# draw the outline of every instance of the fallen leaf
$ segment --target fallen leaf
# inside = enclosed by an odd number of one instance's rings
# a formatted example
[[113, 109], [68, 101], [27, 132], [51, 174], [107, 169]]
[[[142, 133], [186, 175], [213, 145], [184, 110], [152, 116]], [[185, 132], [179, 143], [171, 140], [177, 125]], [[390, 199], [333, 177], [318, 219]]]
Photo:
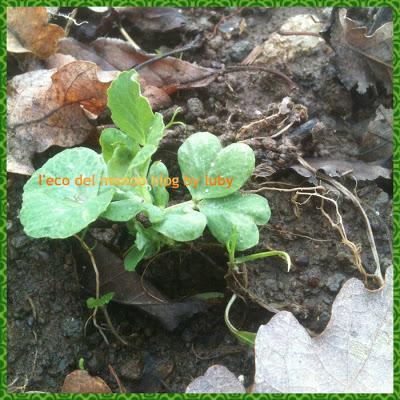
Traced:
[[[307, 331], [290, 312], [284, 311], [278, 312], [267, 324], [260, 327], [256, 336], [255, 353], [255, 378], [251, 393], [389, 393], [393, 391], [393, 266], [386, 270], [386, 282], [380, 290], [369, 291], [360, 280], [352, 278], [343, 285], [332, 306], [332, 315], [327, 327], [319, 336], [312, 338]], [[206, 374], [194, 380], [186, 389], [186, 393], [222, 393], [235, 387], [238, 393], [239, 386], [243, 387], [237, 378], [226, 367], [214, 366], [207, 370]]]
[[[212, 69], [203, 67], [172, 57], [167, 57], [145, 66], [139, 70], [140, 82], [142, 86], [143, 94], [151, 99], [151, 104], [153, 108], [160, 108], [160, 106], [165, 105], [167, 100], [170, 102], [169, 95], [179, 90], [197, 88], [206, 86], [214, 80], [216, 76], [216, 71]], [[123, 71], [128, 70], [156, 56], [155, 54], [147, 54], [136, 50], [133, 46], [126, 42], [119, 39], [105, 38], [100, 38], [94, 41], [90, 47], [83, 44], [71, 38], [60, 40], [60, 53], [71, 56], [78, 60], [84, 60], [94, 62], [103, 70], [116, 70]], [[160, 100], [156, 101], [159, 96]]]
[[251, 53], [242, 62], [242, 64], [252, 64], [256, 62], [269, 65], [276, 63], [286, 63], [292, 61], [300, 56], [309, 54], [316, 50], [316, 48], [324, 43], [323, 39], [317, 36], [307, 35], [282, 35], [278, 31], [284, 32], [310, 32], [318, 34], [321, 29], [321, 23], [317, 21], [313, 15], [309, 14], [300, 14], [290, 18], [281, 26], [280, 30], [271, 34], [263, 44], [255, 47]]
[[64, 30], [58, 25], [48, 23], [48, 12], [45, 7], [17, 7], [15, 8], [8, 8], [7, 13], [7, 51], [14, 53], [24, 53], [31, 52], [36, 56], [42, 59], [46, 58], [53, 54], [57, 51], [59, 39], [64, 36]]
[[[143, 289], [141, 278], [139, 274], [135, 272], [129, 272], [125, 270], [122, 259], [113, 253], [98, 241], [93, 250], [100, 276], [100, 290], [102, 295], [111, 292], [115, 292], [112, 301], [122, 304], [133, 306], [151, 315], [158, 320], [169, 330], [173, 330], [184, 320], [206, 309], [206, 303], [197, 299], [187, 299], [186, 301], [174, 303], [149, 283], [144, 280], [145, 290]], [[77, 259], [81, 265], [87, 266], [83, 280], [85, 286], [89, 291], [94, 292], [95, 286], [95, 281], [90, 262], [87, 253], [78, 245], [75, 246], [75, 252]], [[89, 235], [85, 240], [90, 240]]]
[[[360, 160], [355, 160], [349, 161], [343, 160], [323, 159], [314, 158], [310, 159], [305, 159], [312, 167], [318, 170], [322, 170], [331, 177], [340, 177], [344, 175], [349, 176], [354, 176], [359, 181], [372, 181], [382, 177], [386, 179], [391, 179], [391, 171], [388, 169], [379, 165], [366, 163]], [[307, 178], [311, 178], [315, 176], [300, 164], [291, 166], [298, 174]]]
[[139, 30], [145, 33], [164, 33], [174, 31], [181, 30], [186, 26], [187, 22], [185, 17], [182, 13], [180, 9], [167, 7], [157, 8], [159, 7], [117, 7], [116, 10], [120, 15], [124, 17]]
[[79, 144], [86, 140], [95, 129], [89, 122], [84, 109], [94, 115], [98, 115], [106, 106], [107, 98], [106, 91], [110, 83], [117, 73], [101, 71], [95, 64], [88, 62], [76, 61], [65, 65], [57, 70], [38, 70], [15, 76], [8, 84], [8, 100], [7, 104], [8, 122], [8, 149], [7, 170], [10, 172], [29, 175], [33, 173], [34, 169], [31, 163], [31, 158], [35, 152], [42, 152], [53, 145], [69, 147]]
[[206, 373], [192, 381], [187, 387], [185, 393], [246, 393], [244, 386], [239, 381], [234, 374], [225, 367], [220, 365], [214, 365], [207, 369]]
[[330, 42], [337, 55], [337, 62], [340, 72], [339, 78], [348, 90], [357, 85], [357, 91], [362, 94], [371, 86], [376, 86], [378, 81], [383, 83], [388, 93], [392, 93], [392, 56], [393, 26], [393, 22], [388, 22], [379, 27], [373, 34], [367, 35], [368, 29], [364, 26], [360, 26], [354, 21], [347, 17], [347, 9], [338, 9], [335, 20], [331, 29]]
[[376, 111], [376, 117], [368, 125], [367, 133], [363, 136], [360, 151], [360, 156], [363, 160], [368, 161], [386, 160], [393, 155], [393, 109], [386, 109], [383, 105], [379, 105]]
[[392, 277], [393, 271], [390, 267], [386, 273], [386, 283], [380, 290], [372, 291], [366, 289], [361, 281], [354, 278], [347, 281], [342, 288], [333, 303], [331, 320], [323, 333], [313, 339], [290, 312], [282, 311], [275, 315], [267, 324], [260, 327], [256, 339], [255, 351], [256, 357], [256, 367], [254, 393], [268, 393], [272, 392], [295, 393], [383, 393], [393, 392], [393, 286]]
[[112, 391], [105, 381], [99, 377], [95, 376], [91, 376], [86, 370], [80, 370], [80, 369], [72, 372], [66, 376], [64, 383], [61, 389], [61, 393], [112, 393]]

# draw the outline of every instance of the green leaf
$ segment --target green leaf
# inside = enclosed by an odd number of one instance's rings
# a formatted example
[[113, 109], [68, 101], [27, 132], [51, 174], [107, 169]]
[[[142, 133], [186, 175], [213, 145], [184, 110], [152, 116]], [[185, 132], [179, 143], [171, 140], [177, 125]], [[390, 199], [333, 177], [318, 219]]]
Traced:
[[[63, 151], [47, 161], [45, 165], [35, 172], [24, 187], [23, 202], [20, 217], [21, 222], [27, 235], [34, 237], [64, 238], [69, 237], [79, 232], [100, 216], [106, 209], [111, 201], [114, 192], [114, 188], [100, 188], [99, 183], [105, 169], [104, 161], [101, 156], [92, 150], [85, 148], [75, 148]], [[39, 184], [39, 175], [48, 178], [68, 178], [71, 183], [66, 186], [49, 186], [44, 183]], [[94, 185], [87, 186], [79, 185], [79, 181], [74, 180], [80, 177], [94, 177]]]
[[219, 139], [215, 136], [207, 132], [199, 132], [189, 137], [178, 150], [178, 160], [181, 170], [183, 178], [187, 177], [199, 181], [197, 188], [192, 185], [187, 186], [194, 200], [219, 198], [227, 196], [235, 192], [242, 187], [246, 180], [250, 177], [255, 166], [255, 158], [252, 149], [247, 145], [240, 143], [234, 143], [222, 149]]
[[124, 222], [130, 220], [143, 210], [143, 206], [144, 200], [138, 196], [133, 195], [128, 199], [120, 200], [111, 202], [105, 212], [101, 216], [109, 220], [119, 222]]
[[86, 303], [88, 308], [92, 309], [94, 308], [101, 307], [109, 303], [112, 299], [114, 295], [114, 292], [110, 292], [105, 294], [104, 295], [97, 299], [92, 297], [87, 299]]
[[199, 133], [192, 134], [180, 147], [178, 151], [178, 162], [180, 166], [182, 177], [194, 178], [199, 181], [197, 188], [192, 185], [187, 187], [194, 200], [203, 199], [207, 189], [205, 186], [204, 178], [208, 173], [212, 162], [216, 159], [217, 155], [222, 148], [221, 144], [218, 138], [210, 133], [206, 132], [197, 132]]
[[123, 145], [131, 151], [131, 158], [135, 155], [139, 149], [139, 146], [129, 137], [124, 133], [118, 129], [114, 128], [107, 128], [102, 131], [100, 138], [100, 144], [102, 148], [103, 157], [106, 162], [110, 160], [115, 150], [119, 145]]
[[153, 224], [160, 222], [164, 219], [165, 215], [164, 209], [149, 203], [145, 203], [143, 208], [144, 210], [144, 214], [148, 217], [150, 222]]
[[152, 155], [157, 151], [157, 147], [151, 144], [148, 144], [141, 148], [132, 161], [129, 166], [129, 171], [131, 171], [139, 169], [146, 163], [150, 161]]
[[112, 119], [117, 126], [136, 142], [142, 145], [146, 144], [146, 139], [153, 124], [155, 116], [146, 97], [141, 95], [140, 86], [138, 79], [137, 71], [131, 70], [120, 73], [118, 77], [113, 81], [108, 90], [108, 106], [111, 111], [111, 115]]
[[237, 250], [242, 251], [254, 246], [259, 242], [259, 234], [257, 225], [263, 225], [267, 223], [270, 217], [270, 209], [267, 200], [263, 197], [255, 194], [245, 195], [239, 193], [235, 193], [227, 197], [215, 199], [202, 200], [199, 204], [199, 210], [207, 216], [207, 224], [211, 232], [218, 241], [223, 244], [230, 240], [235, 230], [237, 234], [236, 245]]
[[133, 245], [127, 254], [124, 259], [124, 266], [126, 270], [131, 272], [135, 270], [140, 261], [144, 258], [145, 250], [146, 249], [143, 249], [139, 250], [136, 245]]
[[161, 233], [167, 237], [176, 241], [182, 242], [194, 240], [200, 237], [202, 234], [206, 225], [207, 220], [203, 214], [197, 211], [193, 210], [192, 205], [183, 203], [165, 210], [165, 216], [162, 221], [152, 226], [154, 230]]
[[169, 195], [168, 191], [165, 186], [162, 185], [163, 181], [169, 177], [169, 174], [166, 166], [160, 161], [155, 161], [150, 167], [148, 175], [148, 181], [152, 188], [152, 192], [155, 205], [164, 209], [167, 205], [169, 200]]
[[156, 146], [158, 146], [160, 141], [162, 138], [164, 133], [165, 127], [163, 120], [163, 116], [159, 113], [155, 113], [153, 122], [150, 128], [148, 136], [147, 141], [148, 144], [152, 144]]

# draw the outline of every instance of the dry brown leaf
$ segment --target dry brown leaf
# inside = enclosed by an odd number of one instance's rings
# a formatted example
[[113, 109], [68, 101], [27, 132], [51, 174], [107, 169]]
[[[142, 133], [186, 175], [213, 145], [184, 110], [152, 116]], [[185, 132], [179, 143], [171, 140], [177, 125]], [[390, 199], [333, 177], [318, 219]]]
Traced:
[[106, 91], [110, 83], [118, 73], [101, 71], [93, 62], [76, 61], [65, 65], [57, 70], [42, 70], [30, 72], [16, 76], [8, 84], [8, 100], [7, 104], [8, 120], [8, 151], [7, 170], [10, 172], [29, 175], [34, 171], [31, 161], [32, 155], [36, 152], [42, 152], [53, 145], [69, 147], [79, 144], [86, 140], [91, 133], [95, 131], [93, 126], [89, 122], [84, 109], [92, 114], [97, 115], [105, 108], [107, 100]]
[[7, 13], [7, 51], [14, 53], [24, 53], [31, 52], [36, 56], [42, 59], [46, 58], [53, 54], [57, 51], [59, 39], [64, 36], [64, 30], [58, 25], [48, 23], [48, 13], [45, 7], [17, 7], [15, 8], [8, 8]]
[[161, 7], [160, 8], [154, 7], [117, 7], [116, 10], [119, 14], [123, 16], [139, 30], [146, 33], [164, 33], [183, 29], [187, 24], [186, 19], [179, 9], [175, 8]]
[[[324, 159], [314, 158], [305, 160], [314, 168], [318, 170], [322, 170], [331, 177], [354, 176], [359, 181], [372, 181], [382, 177], [386, 179], [391, 179], [391, 171], [388, 169], [379, 165], [366, 163], [360, 160], [346, 160]], [[293, 169], [300, 175], [312, 180], [316, 179], [314, 175], [300, 164], [296, 164], [291, 167]]]
[[[216, 75], [214, 69], [206, 68], [172, 57], [167, 58], [154, 62], [146, 66], [139, 70], [140, 80], [143, 90], [143, 94], [148, 97], [153, 108], [159, 108], [167, 105], [171, 102], [168, 96], [178, 90], [185, 89], [197, 88], [206, 86], [214, 80]], [[93, 42], [91, 48], [71, 38], [61, 40], [59, 52], [65, 55], [69, 55], [78, 60], [83, 60], [90, 61], [95, 63], [104, 70], [117, 70], [121, 71], [128, 70], [154, 57], [156, 55], [142, 53], [136, 50], [133, 46], [126, 42], [119, 39], [100, 38]]]
[[388, 93], [392, 93], [392, 57], [393, 23], [388, 22], [381, 26], [371, 35], [367, 34], [367, 27], [358, 25], [355, 21], [347, 17], [347, 9], [340, 9], [335, 22], [332, 28], [331, 43], [337, 55], [337, 62], [341, 73], [339, 77], [348, 90], [357, 85], [358, 93], [365, 93], [368, 87], [376, 85], [377, 81], [381, 81], [384, 85]]
[[99, 377], [95, 376], [91, 376], [86, 370], [75, 370], [66, 376], [64, 383], [61, 389], [61, 393], [112, 393], [112, 391], [105, 381]]

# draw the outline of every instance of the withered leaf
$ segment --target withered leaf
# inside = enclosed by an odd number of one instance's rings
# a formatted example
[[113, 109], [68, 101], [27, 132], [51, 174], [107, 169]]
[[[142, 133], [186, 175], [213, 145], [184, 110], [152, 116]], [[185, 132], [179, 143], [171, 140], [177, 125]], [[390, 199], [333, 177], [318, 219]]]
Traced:
[[105, 381], [99, 377], [95, 376], [91, 376], [86, 370], [75, 370], [66, 376], [64, 383], [61, 389], [61, 393], [112, 393], [112, 391]]
[[378, 81], [383, 83], [387, 92], [392, 94], [392, 57], [393, 23], [389, 21], [380, 27], [371, 35], [367, 35], [368, 29], [364, 26], [360, 26], [354, 21], [348, 17], [346, 8], [337, 10], [336, 20], [332, 27], [331, 39], [331, 44], [337, 55], [337, 62], [340, 72], [339, 77], [348, 90], [357, 85], [357, 91], [362, 94], [371, 86], [375, 86]]
[[369, 161], [384, 160], [390, 158], [393, 154], [393, 109], [386, 109], [383, 105], [379, 105], [376, 111], [376, 117], [368, 125], [367, 133], [363, 136], [360, 151], [361, 155], [360, 157], [365, 161]]
[[[182, 302], [172, 302], [164, 295], [149, 283], [145, 281], [146, 290], [143, 288], [140, 275], [135, 272], [127, 272], [124, 267], [123, 262], [120, 258], [99, 242], [95, 243], [90, 242], [91, 238], [87, 235], [85, 240], [90, 244], [95, 244], [93, 252], [99, 272], [101, 285], [100, 289], [102, 294], [113, 292], [114, 294], [112, 301], [122, 304], [133, 306], [151, 315], [163, 324], [167, 330], [174, 330], [182, 321], [206, 309], [206, 303], [196, 299], [188, 299]], [[95, 288], [95, 279], [92, 270], [89, 257], [79, 244], [75, 246], [75, 254], [79, 264], [87, 266], [84, 272], [83, 283], [86, 288], [93, 293]]]
[[[390, 179], [391, 175], [391, 171], [388, 169], [379, 165], [366, 163], [360, 160], [353, 160], [349, 161], [343, 160], [323, 159], [313, 158], [311, 159], [305, 159], [312, 167], [318, 170], [322, 170], [331, 177], [340, 177], [344, 175], [349, 176], [353, 176], [360, 181], [373, 181], [380, 177], [387, 179]], [[314, 175], [300, 164], [296, 164], [291, 167], [293, 169], [300, 175], [311, 179]]]
[[10, 172], [29, 175], [33, 173], [34, 169], [31, 163], [31, 157], [36, 152], [42, 152], [53, 145], [68, 147], [83, 143], [94, 130], [85, 113], [84, 109], [94, 115], [98, 115], [105, 107], [107, 100], [106, 91], [110, 83], [117, 73], [101, 71], [93, 62], [76, 61], [65, 65], [57, 70], [38, 70], [15, 76], [8, 84], [8, 100], [7, 104], [8, 124], [8, 149], [7, 170]]
[[[214, 80], [216, 75], [214, 69], [206, 68], [172, 57], [168, 57], [145, 66], [139, 70], [140, 82], [142, 86], [143, 94], [148, 97], [153, 108], [158, 108], [166, 106], [170, 103], [169, 95], [179, 90], [184, 89], [198, 88], [206, 86]], [[71, 56], [78, 60], [83, 60], [90, 61], [95, 63], [104, 70], [115, 70], [122, 71], [130, 69], [156, 56], [157, 55], [143, 53], [136, 50], [133, 46], [126, 42], [119, 39], [105, 38], [100, 38], [94, 41], [90, 47], [83, 44], [71, 38], [67, 38], [60, 41], [60, 53]]]
[[197, 378], [188, 385], [185, 392], [188, 393], [246, 393], [244, 386], [239, 381], [234, 374], [225, 367], [220, 365], [213, 365], [207, 369], [204, 375]]
[[255, 383], [253, 389], [253, 393], [268, 393], [272, 392], [295, 393], [383, 393], [393, 392], [393, 269], [391, 266], [386, 272], [386, 282], [380, 290], [372, 291], [365, 288], [363, 282], [354, 278], [347, 281], [338, 294], [332, 306], [332, 314], [328, 326], [322, 334], [313, 338], [289, 311], [278, 312], [267, 324], [260, 327], [257, 334], [255, 346], [256, 363]]
[[36, 56], [42, 59], [46, 58], [53, 54], [57, 51], [59, 39], [64, 36], [64, 30], [58, 25], [48, 23], [48, 13], [45, 7], [17, 7], [15, 8], [8, 8], [7, 13], [7, 51], [14, 53], [24, 53], [31, 52]]
[[164, 7], [160, 8], [154, 7], [117, 7], [116, 10], [119, 14], [123, 16], [137, 28], [144, 33], [164, 33], [183, 29], [186, 25], [186, 19], [179, 9], [175, 8]]

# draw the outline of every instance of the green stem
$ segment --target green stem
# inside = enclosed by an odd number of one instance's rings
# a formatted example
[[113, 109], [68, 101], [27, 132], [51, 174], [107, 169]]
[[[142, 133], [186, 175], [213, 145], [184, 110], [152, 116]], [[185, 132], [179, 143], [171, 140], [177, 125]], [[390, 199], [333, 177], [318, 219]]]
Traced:
[[262, 252], [260, 253], [256, 253], [246, 256], [235, 258], [234, 263], [242, 263], [268, 257], [277, 256], [285, 260], [288, 266], [288, 271], [290, 270], [291, 266], [291, 260], [289, 254], [283, 251], [274, 250], [272, 251]]

